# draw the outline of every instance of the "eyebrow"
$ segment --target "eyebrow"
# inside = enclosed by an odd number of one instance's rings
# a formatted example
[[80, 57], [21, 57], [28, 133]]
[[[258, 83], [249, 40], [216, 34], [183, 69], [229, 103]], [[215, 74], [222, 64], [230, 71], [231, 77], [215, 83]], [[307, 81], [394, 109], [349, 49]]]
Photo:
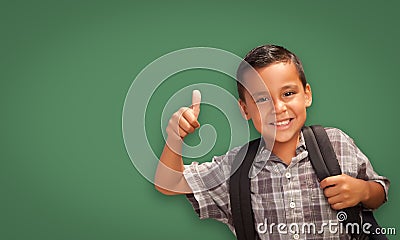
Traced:
[[253, 97], [266, 95], [270, 96], [270, 95], [268, 91], [257, 91], [259, 92], [254, 92], [256, 93], [250, 95]]
[[281, 90], [294, 89], [298, 89], [299, 88], [298, 85], [294, 84], [289, 84], [287, 85], [286, 85], [281, 88]]

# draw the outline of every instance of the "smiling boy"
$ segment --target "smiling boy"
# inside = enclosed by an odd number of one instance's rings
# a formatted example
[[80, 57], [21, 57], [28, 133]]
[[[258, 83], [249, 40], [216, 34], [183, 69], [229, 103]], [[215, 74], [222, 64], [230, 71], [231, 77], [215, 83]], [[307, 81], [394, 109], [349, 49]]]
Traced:
[[[312, 223], [319, 231], [321, 226], [330, 222], [337, 222], [337, 210], [361, 204], [364, 209], [376, 209], [386, 201], [389, 182], [387, 178], [378, 175], [373, 169], [368, 159], [347, 135], [338, 129], [328, 127], [326, 130], [340, 164], [343, 174], [327, 178], [319, 183], [314, 170], [310, 162], [301, 129], [306, 121], [306, 110], [312, 103], [311, 86], [307, 83], [302, 65], [298, 57], [283, 47], [272, 45], [266, 45], [255, 48], [248, 53], [239, 67], [237, 76], [240, 108], [244, 118], [252, 121], [257, 131], [261, 133], [264, 146], [258, 151], [251, 169], [251, 197], [254, 216], [255, 228], [267, 221], [271, 224], [295, 224], [299, 226]], [[197, 120], [200, 110], [200, 92], [194, 91], [191, 106], [181, 108], [171, 117], [167, 129], [168, 138], [155, 177], [157, 190], [168, 195], [185, 194], [201, 218], [213, 218], [226, 224], [235, 234], [230, 206], [229, 191], [229, 180], [232, 163], [241, 147], [236, 147], [222, 156], [214, 157], [212, 161], [201, 164], [193, 163], [187, 166], [183, 165], [181, 153], [183, 138], [200, 126]], [[257, 239], [350, 239], [346, 233], [334, 232], [326, 230], [315, 233], [292, 232], [283, 235], [276, 231], [258, 231]], [[253, 68], [262, 80], [260, 81], [248, 72]], [[273, 146], [269, 143], [273, 138]]]

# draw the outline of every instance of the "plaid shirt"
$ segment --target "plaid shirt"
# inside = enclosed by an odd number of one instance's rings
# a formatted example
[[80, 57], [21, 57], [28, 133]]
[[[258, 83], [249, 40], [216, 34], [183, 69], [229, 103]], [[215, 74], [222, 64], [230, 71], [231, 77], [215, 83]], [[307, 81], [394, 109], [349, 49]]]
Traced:
[[[303, 136], [301, 133], [300, 140], [296, 150], [296, 155], [289, 165], [284, 164], [279, 158], [263, 147], [256, 155], [250, 174], [251, 180], [251, 196], [256, 228], [258, 234], [257, 239], [349, 239], [349, 236], [340, 230], [336, 211], [331, 208], [319, 185], [318, 179], [309, 159]], [[184, 175], [194, 193], [186, 196], [201, 219], [212, 218], [227, 224], [235, 235], [230, 205], [229, 190], [229, 181], [231, 170], [231, 164], [241, 147], [235, 147], [223, 156], [214, 157], [212, 161], [200, 164], [194, 162], [190, 165], [185, 166]], [[354, 143], [350, 137], [338, 129], [332, 128], [325, 128], [337, 156], [343, 173], [356, 178], [367, 180], [373, 180], [383, 185], [387, 197], [389, 185], [388, 179], [377, 174], [367, 158]]]

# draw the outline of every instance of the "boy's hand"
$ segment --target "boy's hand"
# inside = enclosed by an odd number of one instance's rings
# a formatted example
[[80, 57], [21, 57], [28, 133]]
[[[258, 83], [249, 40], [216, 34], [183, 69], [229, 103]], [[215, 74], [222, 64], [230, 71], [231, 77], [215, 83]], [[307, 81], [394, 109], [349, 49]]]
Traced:
[[354, 178], [345, 174], [329, 177], [320, 182], [320, 187], [324, 190], [324, 194], [328, 199], [329, 203], [334, 210], [339, 210], [345, 208], [354, 206], [367, 199], [369, 195], [368, 189], [368, 182], [361, 179]]
[[174, 113], [169, 121], [166, 131], [168, 135], [168, 137], [177, 140], [181, 140], [189, 134], [194, 132], [200, 125], [197, 119], [200, 111], [201, 94], [199, 90], [194, 90], [192, 94], [192, 105], [189, 107], [181, 107], [178, 111]]

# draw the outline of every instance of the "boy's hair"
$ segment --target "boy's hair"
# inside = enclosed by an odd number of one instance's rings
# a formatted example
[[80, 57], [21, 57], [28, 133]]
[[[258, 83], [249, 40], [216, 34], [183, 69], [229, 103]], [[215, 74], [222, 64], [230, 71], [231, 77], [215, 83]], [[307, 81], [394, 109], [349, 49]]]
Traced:
[[252, 67], [256, 70], [277, 63], [291, 63], [295, 64], [297, 71], [299, 77], [301, 81], [304, 88], [305, 88], [307, 83], [302, 64], [299, 58], [293, 53], [283, 47], [275, 45], [263, 45], [253, 49], [248, 53], [240, 64], [237, 71], [237, 85], [239, 97], [242, 101], [246, 101], [244, 95], [245, 88], [242, 83], [244, 83], [244, 73]]

